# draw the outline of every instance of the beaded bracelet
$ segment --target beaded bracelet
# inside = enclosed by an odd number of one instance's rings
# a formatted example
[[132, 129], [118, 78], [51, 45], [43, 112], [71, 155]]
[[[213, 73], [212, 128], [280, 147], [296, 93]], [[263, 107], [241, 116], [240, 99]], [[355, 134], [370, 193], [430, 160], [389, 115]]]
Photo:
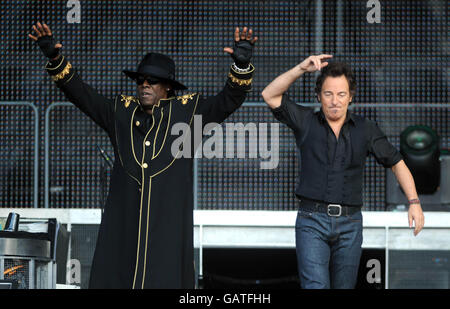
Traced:
[[418, 199], [412, 199], [410, 200], [409, 201], [409, 205], [414, 204], [420, 204], [420, 200]]
[[251, 67], [249, 64], [248, 68], [244, 69], [242, 69], [238, 67], [237, 66], [234, 62], [232, 65], [233, 70], [234, 70], [239, 73], [245, 73], [249, 71], [250, 71]]

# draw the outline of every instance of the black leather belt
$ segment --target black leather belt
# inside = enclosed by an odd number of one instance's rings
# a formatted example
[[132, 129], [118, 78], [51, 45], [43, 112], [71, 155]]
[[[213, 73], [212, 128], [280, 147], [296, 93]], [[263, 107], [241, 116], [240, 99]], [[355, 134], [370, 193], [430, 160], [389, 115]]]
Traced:
[[306, 211], [314, 212], [318, 212], [325, 213], [333, 217], [346, 216], [350, 216], [361, 210], [361, 208], [357, 206], [348, 206], [337, 204], [331, 204], [314, 201], [302, 198], [299, 198], [299, 208]]

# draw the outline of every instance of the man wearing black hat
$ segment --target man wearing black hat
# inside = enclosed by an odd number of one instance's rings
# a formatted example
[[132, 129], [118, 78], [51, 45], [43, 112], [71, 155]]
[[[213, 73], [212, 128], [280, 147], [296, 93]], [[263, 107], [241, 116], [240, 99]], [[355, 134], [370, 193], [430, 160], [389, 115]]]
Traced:
[[148, 53], [139, 65], [136, 72], [128, 71], [123, 72], [137, 83], [137, 97], [121, 94], [112, 99], [106, 98], [81, 80], [71, 64], [60, 52], [62, 44], [55, 44], [51, 31], [47, 25], [38, 23], [32, 29], [36, 32], [28, 37], [36, 42], [49, 61], [46, 66], [47, 71], [69, 100], [107, 132], [114, 148], [115, 159], [110, 189], [100, 228], [91, 271], [90, 288], [194, 288], [193, 229], [193, 159], [189, 158], [179, 158], [171, 152], [172, 142], [178, 137], [170, 135], [171, 127], [177, 123], [185, 123], [192, 127], [194, 115], [202, 115], [203, 124], [214, 122], [219, 124], [242, 104], [251, 85], [254, 68], [250, 61], [255, 40], [251, 29], [244, 28], [241, 33], [237, 27], [234, 34], [235, 41], [234, 48], [225, 48], [224, 51], [230, 54], [234, 61], [223, 90], [215, 96], [206, 98], [196, 93], [176, 97], [174, 91], [188, 89], [175, 79], [175, 65], [172, 59], [162, 54]]

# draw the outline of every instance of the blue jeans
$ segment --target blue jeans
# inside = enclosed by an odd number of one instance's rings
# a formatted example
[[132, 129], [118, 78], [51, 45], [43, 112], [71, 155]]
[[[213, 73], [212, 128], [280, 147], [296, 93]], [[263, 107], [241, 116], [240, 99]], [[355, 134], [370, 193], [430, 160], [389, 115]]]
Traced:
[[350, 216], [330, 217], [327, 213], [311, 212], [300, 209], [297, 214], [296, 227], [296, 248], [298, 268], [301, 286], [303, 289], [351, 289], [355, 287], [357, 279], [359, 265], [362, 249], [362, 215], [361, 210]]

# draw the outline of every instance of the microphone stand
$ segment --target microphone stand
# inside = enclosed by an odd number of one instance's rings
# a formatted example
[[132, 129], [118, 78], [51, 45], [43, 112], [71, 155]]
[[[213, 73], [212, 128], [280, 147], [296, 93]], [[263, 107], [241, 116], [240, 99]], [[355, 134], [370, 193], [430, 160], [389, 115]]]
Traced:
[[102, 217], [103, 217], [105, 201], [106, 181], [106, 167], [104, 162], [102, 162], [100, 169], [100, 197], [101, 209], [101, 213]]
[[104, 207], [104, 206], [106, 202], [105, 195], [106, 197], [107, 177], [107, 172], [106, 163], [112, 168], [113, 166], [111, 158], [108, 155], [101, 147], [97, 145], [97, 147], [104, 160], [102, 162], [100, 169], [100, 191], [101, 197], [100, 195], [101, 209], [101, 215], [103, 219]]

